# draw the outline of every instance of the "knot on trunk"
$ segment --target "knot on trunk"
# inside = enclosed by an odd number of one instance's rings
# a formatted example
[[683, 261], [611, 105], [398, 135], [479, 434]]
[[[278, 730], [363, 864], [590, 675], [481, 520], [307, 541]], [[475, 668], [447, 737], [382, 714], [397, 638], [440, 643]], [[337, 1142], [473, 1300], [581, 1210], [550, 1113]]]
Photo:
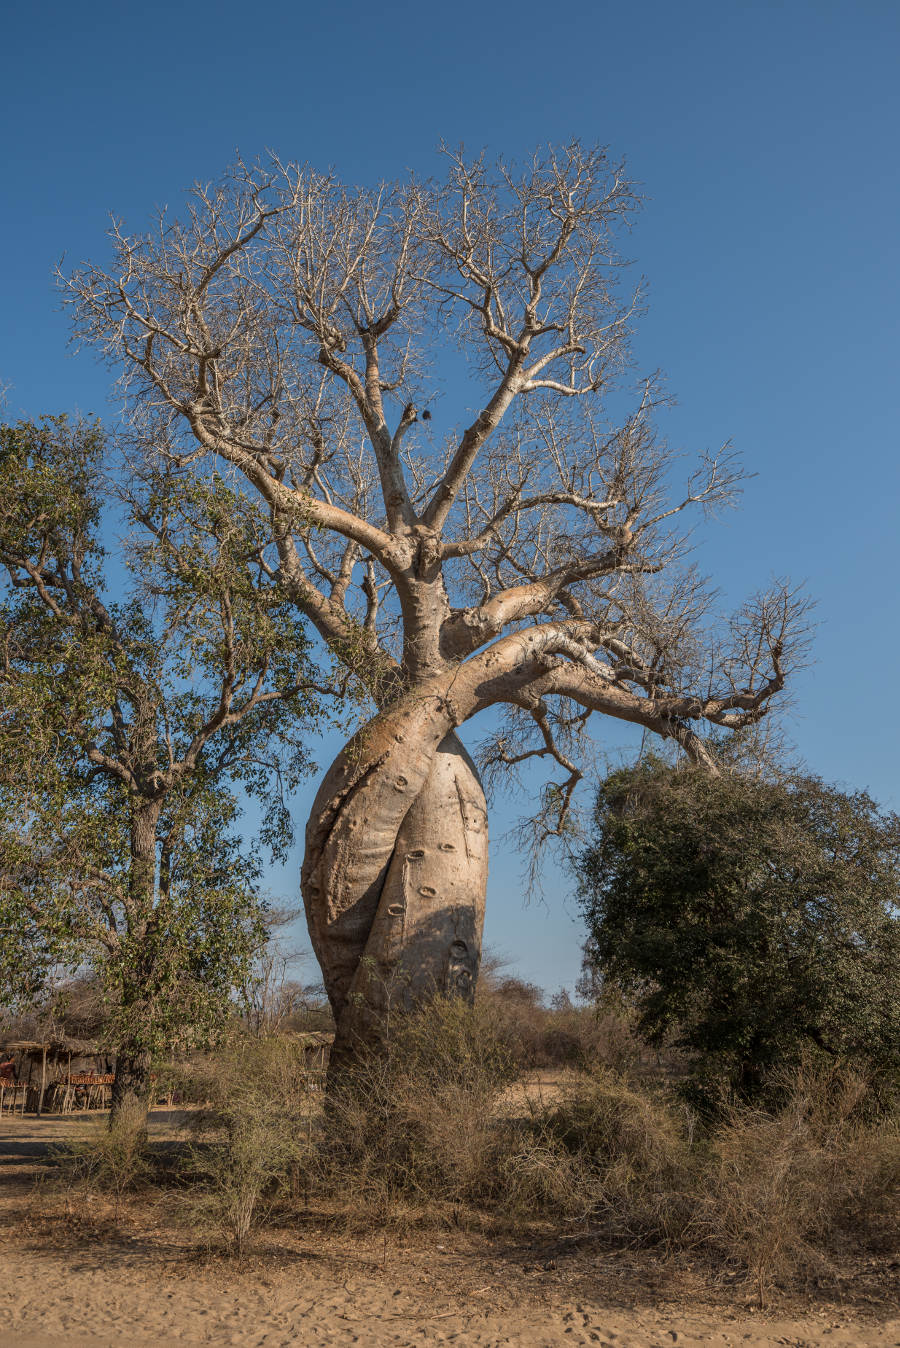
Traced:
[[439, 573], [441, 560], [441, 540], [439, 534], [426, 526], [418, 525], [414, 531], [416, 539], [415, 570], [420, 579], [429, 581], [435, 579]]

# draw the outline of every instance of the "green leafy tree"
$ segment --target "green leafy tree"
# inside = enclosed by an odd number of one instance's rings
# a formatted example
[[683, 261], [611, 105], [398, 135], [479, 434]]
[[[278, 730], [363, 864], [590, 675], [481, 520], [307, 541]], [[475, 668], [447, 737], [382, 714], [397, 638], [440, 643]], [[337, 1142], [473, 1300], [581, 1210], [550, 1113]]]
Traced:
[[172, 1045], [205, 1039], [220, 1023], [264, 935], [258, 859], [235, 835], [239, 787], [264, 802], [263, 840], [282, 856], [291, 838], [285, 796], [310, 765], [302, 738], [321, 702], [308, 677], [308, 645], [302, 624], [266, 574], [247, 565], [258, 545], [256, 519], [219, 478], [185, 480], [167, 470], [118, 491], [129, 544], [115, 602], [106, 594], [102, 545], [105, 438], [99, 426], [57, 418], [0, 428], [0, 455], [5, 491], [0, 504], [0, 556], [8, 581], [2, 610], [3, 666], [0, 687], [0, 847], [0, 927], [6, 932], [1, 968], [11, 1000], [24, 985], [30, 992], [54, 964], [93, 966], [102, 978], [111, 1005], [110, 1038], [117, 1051], [114, 1113], [129, 1100], [147, 1104], [152, 1057]]
[[595, 834], [578, 863], [591, 967], [635, 1001], [641, 1033], [653, 1043], [672, 1038], [691, 1055], [693, 1096], [709, 1105], [726, 1090], [748, 1099], [764, 1095], [773, 1082], [773, 1072], [811, 1054], [851, 1062], [875, 1077], [887, 1092], [900, 1081], [900, 817], [881, 810], [865, 792], [847, 793], [807, 775], [780, 782], [730, 772], [717, 777], [691, 767], [671, 768], [654, 759], [611, 775], [599, 788], [594, 815]]

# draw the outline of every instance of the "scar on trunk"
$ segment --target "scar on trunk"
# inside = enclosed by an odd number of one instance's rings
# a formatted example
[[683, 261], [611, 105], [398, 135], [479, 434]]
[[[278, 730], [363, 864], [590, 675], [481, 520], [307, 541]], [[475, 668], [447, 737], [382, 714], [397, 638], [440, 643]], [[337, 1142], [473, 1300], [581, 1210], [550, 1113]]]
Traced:
[[320, 813], [313, 839], [308, 842], [306, 859], [303, 869], [307, 876], [310, 892], [318, 892], [320, 887], [314, 876], [321, 861], [322, 854], [341, 815], [356, 794], [363, 788], [370, 776], [384, 764], [388, 756], [387, 751], [362, 770], [340, 791], [331, 799]]
[[[454, 771], [454, 784], [458, 802], [463, 828], [463, 838], [467, 860], [471, 857], [468, 839], [468, 824], [466, 816], [465, 799], [462, 792], [458, 777]], [[453, 844], [446, 843], [441, 845], [442, 850], [453, 850]]]

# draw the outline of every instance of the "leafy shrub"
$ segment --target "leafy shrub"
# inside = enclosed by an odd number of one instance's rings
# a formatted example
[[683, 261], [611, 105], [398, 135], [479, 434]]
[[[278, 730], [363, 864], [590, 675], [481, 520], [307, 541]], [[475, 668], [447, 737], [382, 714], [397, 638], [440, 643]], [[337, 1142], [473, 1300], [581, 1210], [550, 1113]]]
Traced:
[[674, 769], [651, 760], [610, 776], [597, 794], [594, 841], [581, 855], [579, 870], [593, 963], [604, 979], [623, 989], [638, 1012], [637, 1030], [653, 1044], [673, 1039], [690, 1054], [692, 1099], [705, 1110], [721, 1109], [732, 1098], [760, 1103], [783, 1078], [783, 1071], [813, 1057], [850, 1064], [875, 1084], [869, 1100], [887, 1109], [900, 1083], [900, 999], [896, 974], [900, 963], [900, 817], [881, 811], [865, 793], [847, 794], [808, 776], [784, 784], [727, 773], [717, 779], [695, 768]]

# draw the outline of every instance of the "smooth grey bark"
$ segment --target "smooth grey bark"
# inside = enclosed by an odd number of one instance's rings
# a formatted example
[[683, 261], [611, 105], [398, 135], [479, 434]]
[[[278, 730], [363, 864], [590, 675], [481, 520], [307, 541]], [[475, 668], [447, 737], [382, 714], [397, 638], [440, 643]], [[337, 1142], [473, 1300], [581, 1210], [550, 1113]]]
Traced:
[[315, 801], [308, 826], [302, 888], [313, 945], [321, 965], [337, 1028], [331, 1063], [335, 1071], [359, 1043], [372, 1040], [390, 1006], [410, 1006], [439, 991], [472, 1000], [480, 962], [488, 864], [487, 807], [477, 771], [461, 742], [447, 725], [447, 712], [428, 698], [378, 716], [346, 746], [329, 771]]

